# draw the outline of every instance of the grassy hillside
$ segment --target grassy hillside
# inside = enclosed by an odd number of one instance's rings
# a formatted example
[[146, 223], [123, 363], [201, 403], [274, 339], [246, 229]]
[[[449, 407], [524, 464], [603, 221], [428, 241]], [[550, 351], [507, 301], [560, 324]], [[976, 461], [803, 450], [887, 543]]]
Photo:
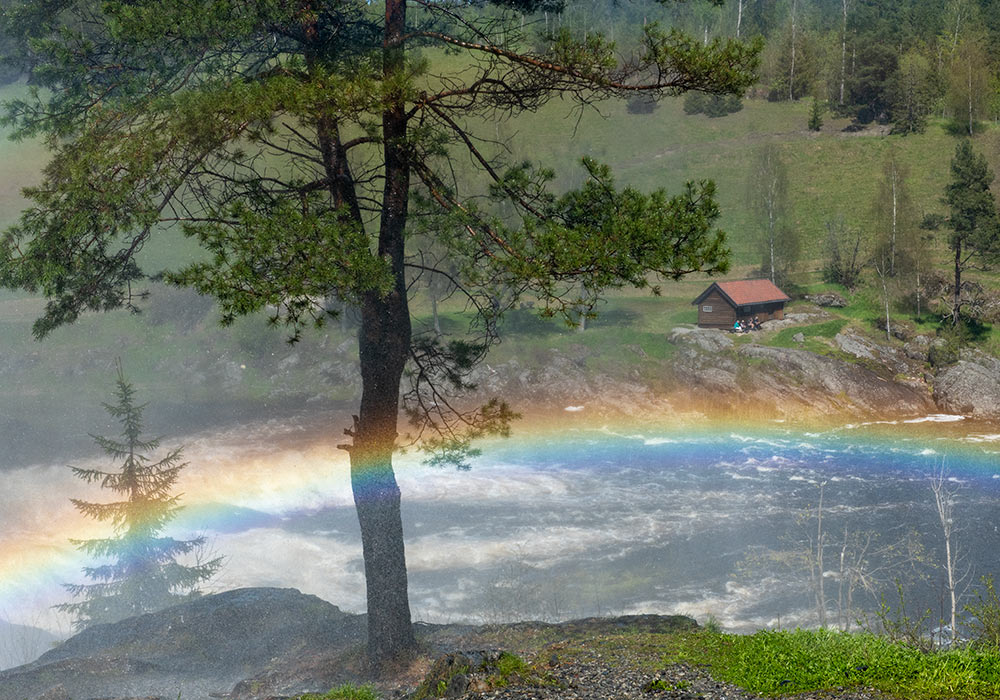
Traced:
[[[720, 118], [684, 114], [681, 97], [665, 101], [650, 115], [629, 115], [622, 104], [601, 105], [602, 115], [586, 113], [575, 128], [575, 116], [567, 104], [554, 104], [535, 115], [529, 115], [506, 127], [514, 133], [515, 151], [553, 165], [565, 176], [564, 183], [573, 183], [574, 160], [587, 153], [611, 164], [620, 181], [645, 189], [664, 187], [674, 192], [688, 179], [713, 179], [718, 186], [723, 228], [728, 231], [737, 263], [759, 263], [753, 223], [747, 212], [746, 196], [753, 151], [768, 141], [779, 145], [790, 174], [789, 200], [791, 219], [803, 238], [805, 258], [821, 258], [826, 222], [840, 217], [851, 227], [867, 228], [886, 153], [896, 148], [901, 162], [909, 168], [908, 191], [918, 214], [944, 210], [940, 202], [957, 140], [946, 132], [944, 122], [932, 122], [926, 133], [904, 137], [884, 135], [877, 127], [863, 132], [843, 132], [847, 120], [827, 118], [821, 133], [807, 130], [809, 104], [804, 101], [795, 104], [747, 100], [742, 111]], [[976, 141], [976, 149], [985, 154], [995, 169], [1000, 165], [999, 130], [990, 127]]]
[[[609, 103], [580, 112], [573, 104], [556, 100], [535, 114], [478, 126], [484, 136], [510, 140], [514, 160], [527, 156], [558, 171], [557, 187], [573, 186], [583, 177], [577, 159], [589, 154], [612, 165], [620, 182], [644, 189], [663, 187], [675, 192], [686, 179], [712, 178], [718, 183], [723, 226], [729, 233], [734, 255], [733, 278], [748, 277], [759, 260], [754, 241], [755, 233], [744, 203], [753, 149], [768, 141], [778, 145], [790, 169], [790, 214], [803, 238], [807, 259], [798, 279], [805, 288], [816, 289], [826, 221], [840, 216], [851, 227], [867, 228], [885, 154], [893, 148], [909, 169], [908, 189], [918, 213], [944, 210], [940, 202], [956, 141], [940, 123], [932, 123], [926, 134], [904, 137], [883, 135], [882, 131], [844, 132], [845, 121], [828, 118], [820, 134], [806, 130], [808, 105], [746, 100], [743, 111], [721, 118], [685, 115], [680, 98], [667, 100], [651, 115], [630, 115], [623, 104]], [[53, 406], [78, 413], [81, 406], [97, 408], [110, 382], [112, 358], [120, 354], [145, 397], [156, 403], [209, 405], [221, 399], [251, 404], [274, 394], [276, 381], [285, 397], [324, 395], [332, 400], [349, 398], [353, 390], [336, 380], [321, 388], [303, 364], [277, 365], [293, 355], [320, 360], [330, 355], [322, 348], [343, 346], [354, 333], [333, 327], [310, 335], [298, 350], [285, 347], [283, 331], [267, 328], [264, 318], [242, 320], [235, 329], [219, 329], [209, 302], [159, 288], [148, 313], [134, 318], [123, 312], [85, 318], [73, 328], [60, 329], [41, 345], [30, 339], [30, 326], [42, 303], [19, 292], [0, 291], [0, 420], [15, 429], [50, 415]], [[662, 341], [663, 333], [675, 324], [697, 319], [690, 301], [705, 287], [704, 277], [665, 283], [662, 299], [628, 290], [613, 293], [585, 334], [577, 334], [556, 322], [540, 321], [523, 312], [508, 319], [507, 330], [518, 339], [497, 348], [498, 362], [513, 353], [534, 352], [540, 361], [549, 347], [562, 348], [583, 344], [617, 366], [601, 367], [602, 359], [588, 363], [596, 369], [619, 370], [622, 363], [666, 360], [670, 350]], [[0, 144], [0, 225], [12, 224], [25, 202], [18, 194], [23, 186], [38, 183], [47, 152], [36, 142]], [[151, 272], [187, 260], [197, 253], [193, 243], [168, 230], [148, 244], [143, 254]], [[988, 126], [974, 144], [1000, 170], [1000, 128]], [[848, 316], [866, 323], [877, 315], [876, 297], [862, 292], [853, 297]], [[442, 307], [454, 330], [466, 324], [458, 299]], [[412, 305], [419, 323], [429, 323], [429, 302], [418, 293]], [[233, 375], [222, 387], [200, 375], [222, 367]], [[460, 177], [469, 166], [464, 158], [454, 159]], [[642, 352], [613, 352], [625, 344]], [[0, 99], [22, 89], [15, 86], [0, 94]], [[177, 368], [194, 367], [193, 379]], [[980, 278], [997, 289], [995, 277]]]

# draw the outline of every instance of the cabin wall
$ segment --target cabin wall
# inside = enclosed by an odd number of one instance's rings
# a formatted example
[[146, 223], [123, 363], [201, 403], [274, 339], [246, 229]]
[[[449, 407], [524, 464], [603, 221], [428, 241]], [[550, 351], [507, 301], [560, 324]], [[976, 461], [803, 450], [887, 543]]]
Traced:
[[734, 308], [716, 289], [698, 304], [698, 326], [705, 328], [731, 328], [736, 320], [736, 313]]
[[785, 302], [774, 302], [770, 303], [750, 305], [739, 308], [739, 318], [752, 318], [755, 314], [759, 318], [761, 322], [772, 320], [780, 320], [784, 318], [784, 306]]

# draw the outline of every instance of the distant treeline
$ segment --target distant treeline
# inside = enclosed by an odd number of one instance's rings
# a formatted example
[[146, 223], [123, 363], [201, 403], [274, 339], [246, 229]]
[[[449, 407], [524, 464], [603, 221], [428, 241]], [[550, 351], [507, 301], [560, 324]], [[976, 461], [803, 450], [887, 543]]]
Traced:
[[776, 100], [811, 98], [827, 103], [835, 113], [855, 118], [860, 125], [878, 121], [902, 133], [922, 131], [930, 114], [952, 118], [955, 130], [973, 133], [982, 121], [1000, 117], [1000, 4], [989, 0], [735, 0], [726, 0], [721, 7], [709, 2], [656, 2], [652, 0], [583, 0], [567, 3], [563, 10], [540, 18], [549, 29], [564, 28], [583, 33], [600, 32], [626, 51], [640, 39], [642, 25], [654, 21], [680, 28], [705, 42], [718, 38], [763, 36], [767, 43], [755, 96]]

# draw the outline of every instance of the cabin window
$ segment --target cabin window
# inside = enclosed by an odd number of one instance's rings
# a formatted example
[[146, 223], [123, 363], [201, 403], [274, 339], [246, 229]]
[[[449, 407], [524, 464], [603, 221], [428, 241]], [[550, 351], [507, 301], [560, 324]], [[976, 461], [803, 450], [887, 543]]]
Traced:
[[713, 306], [709, 305], [705, 305], [702, 307], [702, 311], [706, 313], [709, 313], [713, 311]]

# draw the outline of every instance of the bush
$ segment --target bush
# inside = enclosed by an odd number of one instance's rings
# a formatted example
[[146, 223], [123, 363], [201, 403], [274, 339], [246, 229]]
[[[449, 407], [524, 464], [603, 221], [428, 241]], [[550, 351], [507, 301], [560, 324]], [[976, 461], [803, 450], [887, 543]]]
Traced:
[[741, 99], [734, 95], [713, 95], [695, 91], [691, 91], [685, 97], [683, 108], [686, 114], [696, 114], [703, 113], [710, 117], [722, 117], [742, 110], [743, 106]]
[[938, 368], [958, 363], [959, 355], [958, 343], [952, 338], [943, 342], [936, 342], [932, 344], [928, 352], [928, 361], [933, 367]]
[[631, 114], [652, 114], [660, 105], [653, 96], [646, 93], [639, 93], [627, 99], [626, 108], [627, 112]]

